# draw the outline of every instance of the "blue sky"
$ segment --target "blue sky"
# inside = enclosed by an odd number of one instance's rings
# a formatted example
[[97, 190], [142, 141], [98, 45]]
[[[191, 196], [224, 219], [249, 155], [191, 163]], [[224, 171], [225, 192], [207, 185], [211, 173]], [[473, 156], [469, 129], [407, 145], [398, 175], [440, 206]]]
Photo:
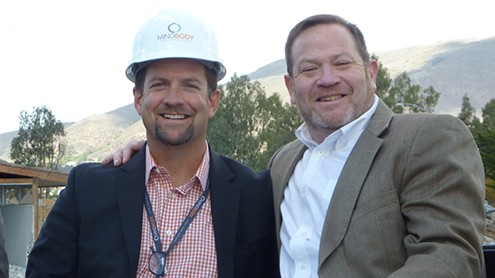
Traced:
[[264, 0], [236, 1], [175, 1], [143, 0], [139, 1], [55, 0], [10, 0], [0, 2], [0, 79], [2, 86], [3, 103], [0, 112], [0, 133], [16, 130], [19, 125], [18, 116], [22, 109], [31, 112], [34, 106], [46, 105], [52, 110], [57, 118], [63, 122], [78, 121], [90, 115], [108, 112], [132, 102], [132, 83], [125, 78], [124, 71], [130, 58], [132, 43], [135, 34], [146, 20], [163, 9], [172, 8], [188, 9], [203, 17], [216, 32], [222, 57], [227, 68], [227, 77], [222, 81], [228, 81], [233, 73], [248, 74], [265, 65], [283, 57], [283, 48], [287, 34], [293, 25], [307, 16], [318, 13], [332, 13], [340, 15], [358, 25], [364, 33], [370, 52], [377, 52], [458, 39], [477, 39], [495, 36], [495, 18], [492, 13], [492, 6], [489, 0], [453, 1], [435, 1], [427, 0], [405, 1], [379, 0], [313, 1], [268, 1]]

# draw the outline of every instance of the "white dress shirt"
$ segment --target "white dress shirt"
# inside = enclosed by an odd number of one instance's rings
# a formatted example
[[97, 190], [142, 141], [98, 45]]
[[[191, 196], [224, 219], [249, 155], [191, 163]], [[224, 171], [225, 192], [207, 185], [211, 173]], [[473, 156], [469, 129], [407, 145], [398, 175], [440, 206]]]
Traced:
[[334, 190], [342, 170], [348, 157], [357, 141], [369, 122], [378, 104], [378, 98], [375, 94], [374, 104], [369, 110], [357, 119], [329, 135], [321, 144], [317, 144], [312, 138], [308, 131], [306, 124], [302, 124], [296, 131], [296, 135], [307, 147], [302, 159], [297, 164], [284, 193], [284, 199], [281, 205], [282, 224], [280, 234], [282, 245], [280, 257], [280, 269], [282, 277], [317, 277], [319, 246], [324, 222]]

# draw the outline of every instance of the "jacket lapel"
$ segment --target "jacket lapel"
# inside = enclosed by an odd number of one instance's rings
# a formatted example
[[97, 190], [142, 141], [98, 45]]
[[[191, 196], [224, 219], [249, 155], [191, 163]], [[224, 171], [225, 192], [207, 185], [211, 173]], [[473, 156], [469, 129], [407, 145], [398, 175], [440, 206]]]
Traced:
[[234, 277], [234, 271], [233, 266], [234, 264], [234, 259], [232, 255], [234, 251], [237, 227], [240, 198], [240, 186], [233, 182], [234, 175], [219, 156], [214, 153], [210, 147], [210, 183], [211, 189], [210, 194], [213, 223], [217, 256], [218, 272], [220, 277]]
[[119, 168], [121, 170], [121, 174], [115, 178], [118, 204], [119, 208], [121, 221], [123, 226], [121, 231], [124, 233], [125, 243], [127, 247], [132, 273], [136, 273], [137, 269], [140, 251], [142, 224], [145, 182], [145, 146], [139, 152], [135, 154], [129, 162]]
[[279, 152], [273, 155], [274, 160], [269, 163], [271, 174], [273, 189], [273, 193], [277, 240], [279, 250], [281, 246], [280, 235], [281, 222], [282, 220], [280, 207], [284, 197], [284, 192], [297, 164], [302, 158], [303, 155], [307, 148], [298, 139], [285, 146], [283, 152]]
[[319, 252], [319, 263], [320, 267], [325, 260], [337, 247], [343, 239], [347, 231], [357, 200], [365, 179], [374, 159], [376, 154], [380, 148], [383, 140], [379, 136], [387, 127], [392, 117], [392, 113], [380, 99], [378, 107], [368, 126], [363, 132], [350, 154], [343, 169], [336, 186], [325, 220], [322, 233]]

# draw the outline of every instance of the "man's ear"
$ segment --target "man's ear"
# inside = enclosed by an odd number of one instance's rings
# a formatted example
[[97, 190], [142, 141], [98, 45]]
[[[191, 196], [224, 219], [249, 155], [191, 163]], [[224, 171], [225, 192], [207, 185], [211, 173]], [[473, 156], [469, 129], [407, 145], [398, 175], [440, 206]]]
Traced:
[[286, 74], [285, 73], [284, 78], [285, 85], [289, 94], [291, 102], [292, 105], [296, 105], [296, 102], [294, 94], [293, 83], [292, 84], [293, 80], [289, 75], [290, 74]]
[[369, 63], [368, 62], [368, 67], [367, 69], [370, 80], [371, 81], [374, 83], [376, 83], [376, 79], [378, 72], [378, 62], [375, 60], [371, 59]]
[[214, 116], [218, 109], [221, 96], [221, 92], [220, 89], [215, 89], [217, 90], [213, 91], [209, 97], [209, 107], [210, 111], [209, 114], [210, 118]]

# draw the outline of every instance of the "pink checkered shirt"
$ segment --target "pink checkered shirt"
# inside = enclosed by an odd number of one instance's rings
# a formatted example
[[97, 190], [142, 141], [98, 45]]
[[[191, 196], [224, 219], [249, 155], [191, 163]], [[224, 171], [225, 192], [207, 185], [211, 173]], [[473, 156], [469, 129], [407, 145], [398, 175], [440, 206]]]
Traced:
[[[174, 188], [170, 175], [166, 169], [156, 165], [147, 145], [146, 154], [146, 187], [148, 191], [159, 230], [164, 253], [166, 251], [176, 232], [190, 210], [202, 194], [207, 183], [209, 168], [209, 158], [208, 145], [202, 161], [195, 175], [184, 185]], [[217, 277], [217, 261], [213, 228], [210, 197], [209, 196], [178, 244], [173, 249], [166, 259], [166, 277]], [[140, 256], [138, 266], [137, 277], [156, 277], [148, 270], [148, 263], [151, 252], [151, 247], [155, 248], [146, 211], [143, 204], [143, 217]]]

